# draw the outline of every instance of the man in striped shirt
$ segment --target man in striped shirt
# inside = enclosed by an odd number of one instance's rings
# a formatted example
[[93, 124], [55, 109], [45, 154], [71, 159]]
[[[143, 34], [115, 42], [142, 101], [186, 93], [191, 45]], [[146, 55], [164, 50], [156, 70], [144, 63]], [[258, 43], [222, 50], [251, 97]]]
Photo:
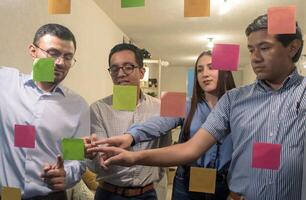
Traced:
[[[127, 166], [136, 164], [166, 166], [184, 164], [196, 159], [218, 141], [222, 141], [229, 132], [233, 140], [233, 147], [232, 160], [228, 176], [228, 181], [232, 199], [263, 200], [301, 200], [305, 135], [306, 129], [306, 78], [298, 74], [295, 64], [299, 59], [303, 46], [302, 33], [297, 24], [295, 34], [270, 35], [267, 30], [267, 15], [263, 15], [254, 20], [247, 28], [246, 33], [252, 67], [257, 76], [257, 80], [252, 84], [227, 92], [218, 102], [206, 121], [194, 136], [188, 142], [161, 149], [148, 150], [137, 152], [130, 152], [114, 147], [95, 148], [96, 150], [117, 155], [107, 159], [105, 165], [118, 164]], [[120, 142], [133, 141], [133, 137], [126, 135], [124, 139], [107, 140], [108, 143], [123, 146]]]

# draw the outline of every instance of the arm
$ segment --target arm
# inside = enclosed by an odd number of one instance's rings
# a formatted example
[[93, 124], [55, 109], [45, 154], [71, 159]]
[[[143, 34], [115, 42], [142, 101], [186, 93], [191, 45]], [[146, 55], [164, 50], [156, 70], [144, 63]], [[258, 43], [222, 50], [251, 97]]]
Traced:
[[[95, 142], [88, 150], [91, 151], [96, 145], [105, 144], [122, 148], [127, 148], [134, 145], [136, 143], [148, 141], [153, 140], [166, 134], [168, 134], [171, 129], [175, 128], [180, 125], [182, 125], [184, 120], [182, 118], [166, 117], [152, 117], [147, 121], [142, 124], [135, 124], [131, 126], [126, 134], [118, 136], [114, 136]], [[88, 151], [87, 152], [87, 154], [91, 154]]]
[[180, 125], [182, 125], [184, 120], [182, 118], [166, 117], [162, 117], [158, 116], [160, 117], [153, 117], [148, 120], [142, 124], [134, 124], [128, 129], [128, 133], [132, 135], [135, 141], [135, 143], [143, 142], [153, 140], [163, 135], [167, 134], [170, 130], [175, 128]]
[[185, 164], [195, 160], [208, 150], [212, 145], [216, 143], [216, 139], [208, 132], [204, 129], [200, 128], [197, 132], [191, 139], [184, 143], [179, 144], [163, 148], [156, 149], [146, 150], [135, 152], [130, 152], [120, 148], [114, 147], [98, 147], [96, 151], [103, 151], [107, 157], [109, 155], [105, 162], [105, 165], [121, 165], [126, 166], [137, 165], [162, 166], [164, 167]]

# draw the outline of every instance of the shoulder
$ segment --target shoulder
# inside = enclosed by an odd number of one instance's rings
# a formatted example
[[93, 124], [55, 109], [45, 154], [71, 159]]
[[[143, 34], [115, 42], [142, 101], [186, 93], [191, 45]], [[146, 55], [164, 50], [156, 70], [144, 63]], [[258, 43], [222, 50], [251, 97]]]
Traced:
[[253, 84], [250, 84], [243, 86], [235, 88], [232, 89], [226, 92], [226, 95], [231, 99], [235, 98], [233, 99], [239, 98], [245, 96], [251, 95], [253, 93], [256, 86], [256, 83], [251, 83]]
[[161, 102], [160, 99], [159, 99], [155, 97], [153, 97], [147, 94], [143, 93], [144, 96], [147, 103], [156, 104], [156, 105], [160, 105]]
[[98, 110], [104, 107], [108, 107], [112, 106], [112, 103], [113, 95], [109, 95], [111, 96], [108, 96], [104, 98], [98, 100], [94, 102], [90, 105], [91, 110]]
[[78, 106], [84, 108], [88, 108], [89, 106], [85, 99], [83, 97], [72, 90], [64, 86], [60, 86], [60, 87], [63, 91], [65, 95], [65, 96], [70, 103], [73, 103]]

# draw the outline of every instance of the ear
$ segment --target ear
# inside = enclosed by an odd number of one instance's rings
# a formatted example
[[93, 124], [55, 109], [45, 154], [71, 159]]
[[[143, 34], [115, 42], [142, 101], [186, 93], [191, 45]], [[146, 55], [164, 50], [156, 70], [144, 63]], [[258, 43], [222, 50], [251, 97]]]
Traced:
[[140, 79], [143, 79], [145, 72], [146, 71], [144, 67], [140, 67], [142, 68], [139, 68], [140, 75]]
[[289, 55], [292, 59], [297, 53], [301, 47], [302, 43], [302, 41], [298, 39], [295, 39], [288, 45]]
[[30, 44], [28, 48], [30, 54], [33, 59], [37, 58], [37, 48], [33, 45], [35, 44]]

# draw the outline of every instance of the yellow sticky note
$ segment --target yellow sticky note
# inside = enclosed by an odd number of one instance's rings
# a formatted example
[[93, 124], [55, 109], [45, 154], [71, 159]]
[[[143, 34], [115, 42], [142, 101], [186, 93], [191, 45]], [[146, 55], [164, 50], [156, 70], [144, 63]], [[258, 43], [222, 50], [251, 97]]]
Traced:
[[71, 9], [71, 0], [48, 0], [48, 10], [49, 14], [69, 14]]
[[189, 191], [196, 192], [201, 192], [214, 194], [215, 193], [216, 183], [216, 177], [217, 171], [216, 169], [204, 168], [195, 167], [191, 167], [190, 172], [190, 178], [189, 187]]
[[1, 191], [1, 199], [4, 200], [21, 200], [21, 190], [18, 188], [7, 187], [3, 187]]
[[184, 17], [205, 17], [210, 16], [210, 0], [184, 0]]

